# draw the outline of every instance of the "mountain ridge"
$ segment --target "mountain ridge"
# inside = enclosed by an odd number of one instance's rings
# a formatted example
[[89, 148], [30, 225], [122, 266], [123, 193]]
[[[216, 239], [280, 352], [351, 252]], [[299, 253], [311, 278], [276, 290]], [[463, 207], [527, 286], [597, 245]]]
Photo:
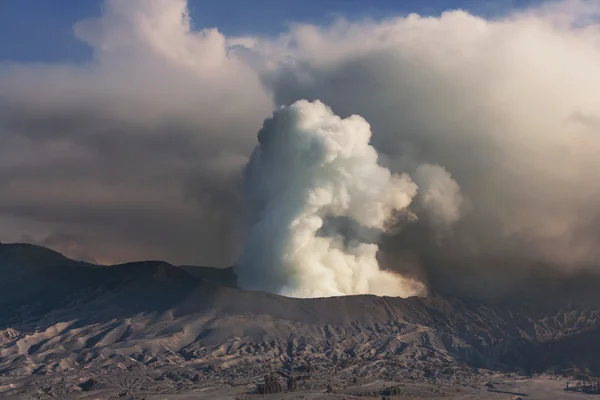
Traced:
[[[572, 343], [593, 343], [600, 333], [600, 308], [566, 304], [537, 308], [535, 303], [522, 304], [514, 301], [491, 303], [473, 299], [462, 299], [434, 291], [427, 297], [396, 298], [367, 295], [323, 298], [297, 299], [260, 292], [242, 290], [232, 285], [231, 269], [180, 267], [159, 261], [128, 263], [115, 266], [98, 266], [62, 258], [39, 247], [13, 247], [3, 244], [0, 248], [0, 265], [4, 270], [19, 263], [22, 273], [20, 280], [0, 283], [0, 376], [20, 377], [25, 388], [33, 380], [79, 369], [109, 377], [116, 364], [146, 375], [176, 371], [197, 377], [198, 382], [229, 379], [233, 375], [243, 382], [263, 375], [267, 367], [286, 368], [292, 374], [312, 363], [326, 370], [340, 369], [359, 376], [420, 379], [457, 379], [467, 369], [475, 371], [481, 369], [526, 374], [551, 370], [557, 373], [573, 368], [588, 368], [594, 373], [600, 373], [594, 352], [567, 352]], [[45, 263], [32, 251], [50, 255], [51, 260]], [[17, 261], [23, 249], [27, 249], [23, 262]], [[17, 289], [29, 285], [31, 290]]]

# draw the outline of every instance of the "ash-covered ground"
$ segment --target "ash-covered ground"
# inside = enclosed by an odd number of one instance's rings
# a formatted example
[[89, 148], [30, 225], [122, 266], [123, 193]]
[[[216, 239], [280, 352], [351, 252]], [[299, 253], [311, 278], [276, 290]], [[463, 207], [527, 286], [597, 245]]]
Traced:
[[425, 298], [354, 296], [314, 299], [295, 299], [236, 288], [233, 270], [195, 267], [176, 267], [159, 261], [103, 267], [73, 261], [44, 248], [28, 245], [0, 245], [0, 267], [5, 277], [0, 286], [0, 397], [27, 399], [59, 398], [64, 399], [249, 399], [265, 395], [272, 399], [429, 398], [461, 399], [558, 398], [586, 398], [582, 393], [564, 390], [568, 382], [591, 380], [599, 371], [600, 308], [593, 298], [576, 291], [541, 301], [532, 298], [491, 303], [457, 298], [435, 293]]

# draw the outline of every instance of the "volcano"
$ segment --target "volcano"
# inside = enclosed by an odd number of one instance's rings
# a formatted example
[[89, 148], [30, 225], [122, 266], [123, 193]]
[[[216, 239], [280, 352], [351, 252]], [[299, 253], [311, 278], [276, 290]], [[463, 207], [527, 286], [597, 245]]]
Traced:
[[[100, 266], [72, 260], [51, 250], [29, 244], [1, 244], [0, 265], [4, 278], [0, 284], [0, 395], [18, 398], [153, 398], [233, 398], [240, 395], [253, 396], [265, 390], [265, 376], [290, 385], [285, 397], [320, 392], [326, 398], [351, 398], [356, 395], [377, 396], [394, 386], [404, 393], [432, 398], [439, 393], [465, 397], [477, 393], [493, 396], [503, 392], [516, 392], [515, 382], [541, 384], [543, 378], [562, 389], [564, 383], [557, 380], [599, 374], [600, 296], [595, 294], [593, 277], [575, 277], [566, 281], [542, 283], [544, 287], [494, 302], [448, 295], [434, 291], [427, 297], [394, 298], [368, 295], [299, 299], [237, 288], [234, 270], [172, 265], [158, 260], [110, 266]], [[549, 302], [547, 292], [557, 293]]]

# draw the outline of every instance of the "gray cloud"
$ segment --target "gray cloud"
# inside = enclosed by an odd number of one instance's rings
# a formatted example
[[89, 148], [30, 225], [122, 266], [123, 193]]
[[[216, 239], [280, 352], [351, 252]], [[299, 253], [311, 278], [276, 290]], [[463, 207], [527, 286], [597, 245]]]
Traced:
[[595, 71], [600, 67], [600, 36], [597, 22], [591, 23], [588, 16], [599, 11], [591, 2], [566, 2], [488, 22], [463, 12], [449, 12], [436, 19], [413, 16], [376, 23], [340, 23], [330, 27], [298, 26], [283, 39], [270, 44], [272, 48], [284, 48], [289, 57], [280, 61], [280, 66], [265, 73], [265, 80], [274, 92], [277, 104], [287, 104], [298, 98], [320, 99], [341, 116], [360, 114], [373, 125], [375, 147], [386, 155], [387, 163], [395, 171], [419, 175], [418, 166], [424, 162], [443, 166], [458, 184], [467, 208], [452, 227], [452, 234], [440, 243], [438, 234], [426, 226], [428, 217], [406, 226], [385, 242], [381, 261], [390, 268], [422, 276], [436, 287], [481, 295], [499, 293], [526, 280], [539, 268], [573, 271], [595, 267], [600, 259], [600, 232], [589, 224], [600, 216], [600, 185], [597, 179], [600, 139], [593, 115], [598, 115], [600, 100], [600, 81]]
[[[255, 133], [272, 109], [271, 96], [263, 89], [257, 74], [234, 55], [230, 55], [224, 37], [215, 30], [193, 32], [186, 17], [186, 1], [129, 1], [107, 0], [100, 18], [78, 23], [75, 28], [76, 35], [94, 48], [94, 60], [86, 65], [5, 65], [0, 68], [0, 132], [3, 144], [0, 152], [0, 217], [12, 220], [0, 232], [3, 241], [16, 240], [26, 231], [35, 237], [86, 237], [85, 245], [94, 256], [113, 261], [125, 261], [144, 258], [162, 258], [172, 262], [229, 265], [235, 258], [239, 242], [236, 216], [239, 176], [255, 141]], [[37, 240], [76, 256], [71, 250], [55, 241]]]
[[[419, 180], [418, 166], [425, 164], [440, 166], [426, 183], [429, 202], [417, 199], [410, 208], [420, 219], [405, 218], [383, 244], [379, 257], [383, 266], [426, 280], [434, 287], [474, 294], [502, 293], [539, 272], [596, 269], [599, 259], [600, 182], [598, 178], [600, 91], [600, 28], [597, 22], [600, 9], [594, 1], [561, 1], [490, 21], [455, 10], [436, 18], [409, 17], [352, 23], [340, 21], [326, 27], [299, 25], [275, 38], [226, 38], [214, 29], [191, 31], [183, 0], [106, 0], [101, 17], [76, 24], [75, 34], [94, 49], [94, 60], [87, 65], [2, 64], [0, 72], [0, 241], [17, 240], [26, 232], [39, 242], [49, 237], [76, 238], [91, 257], [116, 261], [158, 257], [172, 262], [227, 265], [237, 258], [243, 235], [243, 204], [239, 192], [242, 170], [256, 142], [256, 133], [276, 105], [288, 105], [301, 98], [324, 101], [342, 118], [357, 113], [369, 121], [382, 164], [396, 172], [405, 172]], [[434, 202], [444, 214], [427, 214], [427, 204]], [[60, 247], [60, 241], [48, 241], [51, 246]]]

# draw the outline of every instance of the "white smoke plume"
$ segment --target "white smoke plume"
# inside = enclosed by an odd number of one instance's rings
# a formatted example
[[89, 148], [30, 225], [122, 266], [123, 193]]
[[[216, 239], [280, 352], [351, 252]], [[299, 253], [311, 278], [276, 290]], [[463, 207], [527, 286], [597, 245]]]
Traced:
[[258, 135], [259, 143], [246, 169], [246, 191], [255, 219], [247, 237], [237, 271], [242, 287], [265, 290], [295, 297], [321, 297], [367, 293], [403, 297], [424, 293], [423, 285], [379, 268], [377, 260], [378, 244], [364, 241], [359, 231], [342, 233], [335, 221], [327, 224], [327, 220], [333, 218], [349, 219], [362, 228], [377, 232], [384, 231], [396, 211], [406, 210], [417, 191], [417, 185], [406, 175], [395, 175], [378, 164], [378, 153], [369, 143], [371, 136], [370, 126], [362, 117], [355, 115], [343, 119], [333, 114], [330, 108], [318, 101], [310, 102], [301, 100], [288, 107], [277, 109], [271, 119], [267, 119]]

